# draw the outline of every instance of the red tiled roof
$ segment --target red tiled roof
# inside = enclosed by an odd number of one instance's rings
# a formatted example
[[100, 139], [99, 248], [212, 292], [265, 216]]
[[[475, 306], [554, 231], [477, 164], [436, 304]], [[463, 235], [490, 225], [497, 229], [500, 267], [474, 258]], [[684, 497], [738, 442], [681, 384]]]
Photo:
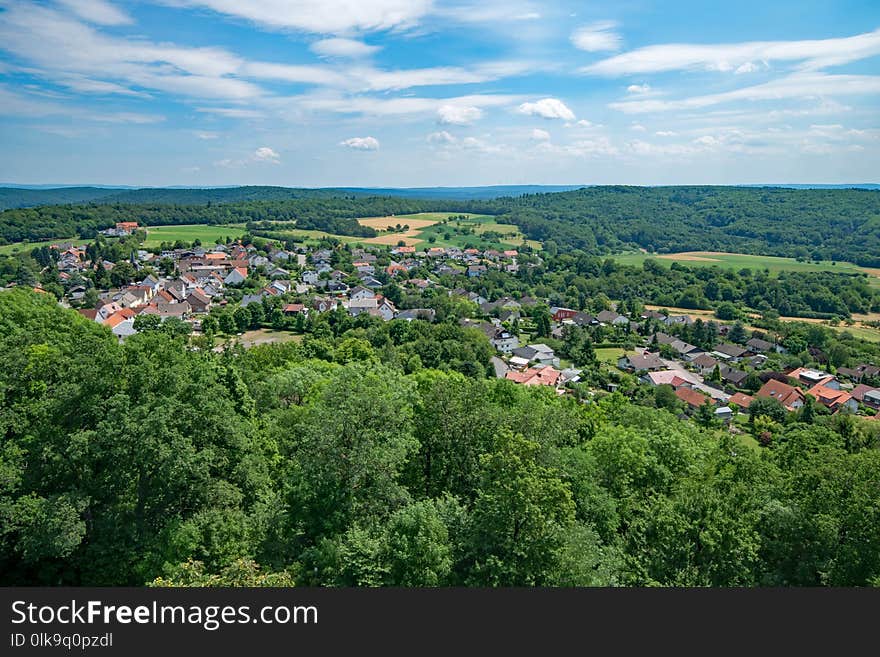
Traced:
[[744, 409], [748, 408], [753, 400], [753, 397], [742, 393], [736, 392], [729, 398], [729, 402], [734, 404]]
[[693, 407], [698, 407], [709, 402], [709, 398], [706, 396], [694, 390], [687, 388], [679, 388], [675, 390], [675, 395], [681, 400]]
[[804, 396], [800, 389], [794, 387], [776, 380], [772, 379], [766, 382], [756, 394], [757, 397], [777, 399], [781, 403], [787, 408], [791, 410], [793, 408], [793, 404], [799, 401], [803, 402]]
[[561, 376], [561, 372], [552, 367], [537, 368], [534, 367], [521, 372], [513, 371], [508, 371], [505, 376], [506, 379], [525, 385], [542, 385], [555, 386]]

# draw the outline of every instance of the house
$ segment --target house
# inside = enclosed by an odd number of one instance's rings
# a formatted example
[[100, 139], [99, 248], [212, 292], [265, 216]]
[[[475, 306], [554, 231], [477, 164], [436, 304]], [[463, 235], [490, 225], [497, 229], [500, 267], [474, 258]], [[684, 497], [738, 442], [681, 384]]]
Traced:
[[207, 313], [210, 310], [211, 300], [201, 289], [197, 288], [188, 296], [186, 300], [190, 305], [194, 313], [199, 314]]
[[732, 394], [728, 401], [728, 402], [735, 405], [742, 410], [747, 410], [753, 401], [753, 397], [739, 392]]
[[597, 314], [595, 318], [601, 323], [605, 324], [620, 325], [625, 325], [629, 323], [629, 319], [626, 317], [614, 311], [604, 310]]
[[852, 397], [859, 402], [876, 409], [880, 409], [880, 388], [873, 387], [863, 384], [858, 384], [851, 392]]
[[307, 315], [307, 309], [304, 304], [300, 303], [290, 303], [283, 306], [282, 311], [284, 315], [289, 316], [294, 316], [300, 314]]
[[302, 272], [300, 279], [302, 282], [311, 285], [317, 285], [319, 278], [319, 274], [314, 270], [307, 270]]
[[434, 309], [419, 308], [415, 309], [411, 309], [400, 311], [395, 318], [408, 321], [417, 320], [421, 320], [431, 322], [433, 322], [436, 313]]
[[728, 360], [732, 362], [737, 362], [747, 353], [747, 349], [741, 347], [730, 343], [723, 343], [718, 345], [717, 345], [712, 353], [713, 356], [717, 356], [724, 360]]
[[706, 353], [703, 353], [690, 361], [694, 369], [704, 376], [710, 374], [719, 363], [719, 361]]
[[350, 290], [349, 295], [350, 300], [356, 301], [375, 298], [375, 294], [373, 291], [362, 286], [356, 286]]
[[679, 399], [687, 404], [692, 409], [698, 408], [707, 403], [711, 403], [710, 398], [703, 394], [692, 389], [684, 387], [675, 389], [675, 394]]
[[242, 297], [240, 304], [243, 308], [253, 303], [262, 303], [263, 295], [261, 294], [247, 294]]
[[806, 368], [798, 368], [787, 373], [787, 376], [800, 384], [810, 387], [818, 385], [822, 385], [833, 389], [840, 390], [840, 385], [833, 376], [825, 372]]
[[715, 413], [715, 417], [725, 423], [730, 423], [734, 416], [734, 411], [729, 406], [725, 405], [721, 405], [716, 408], [714, 412]]
[[290, 272], [280, 267], [276, 267], [268, 273], [270, 278], [275, 279], [290, 279]]
[[704, 354], [706, 352], [695, 346], [677, 339], [667, 345], [678, 353], [679, 357], [685, 360], [690, 361], [694, 360], [697, 357]]
[[753, 352], [758, 353], [766, 353], [774, 350], [774, 345], [771, 343], [765, 340], [757, 338], [752, 338], [746, 342], [746, 346]]
[[812, 396], [821, 404], [832, 411], [837, 411], [844, 408], [854, 413], [858, 411], [858, 401], [848, 392], [832, 388], [819, 384], [810, 389], [807, 393]]
[[338, 304], [337, 300], [330, 297], [315, 297], [312, 301], [312, 306], [318, 313], [328, 312], [337, 308]]
[[505, 378], [520, 384], [529, 386], [534, 385], [556, 386], [559, 382], [562, 373], [550, 365], [545, 367], [533, 367], [522, 372], [510, 370], [505, 374]]
[[384, 284], [380, 281], [372, 276], [367, 275], [361, 278], [361, 286], [366, 287], [372, 289], [377, 289], [382, 288]]
[[552, 320], [556, 322], [561, 322], [564, 320], [572, 318], [580, 311], [561, 307], [551, 307], [550, 310]]
[[846, 376], [854, 381], [859, 382], [865, 379], [869, 379], [880, 378], [880, 367], [863, 363], [858, 365], [854, 368], [841, 367], [837, 369], [838, 374]]
[[663, 385], [670, 385], [675, 389], [683, 387], [692, 388], [693, 384], [680, 376], [677, 372], [667, 370], [661, 371], [649, 372], [643, 376], [641, 380], [646, 383], [656, 386]]
[[719, 368], [719, 370], [723, 381], [736, 387], [740, 387], [748, 376], [747, 372], [724, 365]]
[[467, 277], [476, 277], [484, 275], [487, 271], [486, 266], [482, 265], [478, 265], [469, 265], [467, 268]]
[[558, 362], [552, 349], [546, 345], [541, 343], [537, 343], [523, 347], [512, 348], [510, 353], [514, 356], [525, 359], [530, 362], [537, 362], [543, 364], [554, 364]]
[[800, 389], [774, 379], [769, 379], [754, 396], [761, 398], [772, 398], [777, 400], [788, 410], [792, 411], [803, 406], [805, 398], [803, 393]]
[[503, 353], [511, 353], [520, 346], [518, 336], [503, 328], [493, 327], [492, 334], [488, 336], [490, 342], [495, 349]]
[[665, 365], [657, 354], [646, 352], [643, 354], [633, 354], [624, 356], [618, 360], [618, 367], [623, 370], [627, 370], [635, 372], [646, 370], [647, 371], [654, 371], [664, 369]]
[[235, 267], [228, 273], [224, 279], [224, 284], [228, 285], [243, 284], [247, 278], [248, 272], [247, 268], [243, 267]]
[[397, 310], [393, 303], [388, 299], [383, 297], [378, 303], [377, 308], [384, 321], [389, 321], [394, 318], [397, 313]]

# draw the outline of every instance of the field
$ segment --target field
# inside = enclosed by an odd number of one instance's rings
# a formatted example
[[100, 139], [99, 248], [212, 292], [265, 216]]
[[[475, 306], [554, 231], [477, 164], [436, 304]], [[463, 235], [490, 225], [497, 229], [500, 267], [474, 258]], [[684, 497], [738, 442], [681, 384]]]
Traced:
[[172, 225], [147, 227], [147, 239], [144, 243], [146, 247], [160, 246], [162, 242], [173, 242], [180, 240], [187, 243], [191, 243], [197, 239], [201, 241], [203, 245], [207, 247], [219, 240], [225, 241], [227, 237], [235, 240], [245, 232], [244, 225], [215, 225], [197, 224], [195, 225]]
[[416, 246], [421, 250], [433, 247], [449, 247], [505, 250], [520, 247], [527, 244], [536, 249], [541, 249], [540, 243], [535, 241], [527, 241], [516, 226], [495, 223], [493, 216], [448, 212], [427, 212], [416, 214], [363, 218], [357, 219], [360, 224], [380, 230], [406, 225], [408, 230], [381, 234], [377, 237], [364, 239], [349, 238], [350, 241], [358, 241], [363, 244], [376, 244], [394, 246], [402, 241], [408, 246]]
[[72, 244], [76, 246], [82, 246], [88, 244], [89, 240], [68, 239], [70, 240], [58, 240], [54, 240], [31, 242], [24, 242], [16, 243], [0, 246], [0, 255], [12, 255], [18, 253], [28, 253], [34, 248], [45, 245], [60, 244]]
[[607, 364], [616, 365], [618, 360], [625, 355], [624, 349], [617, 347], [612, 347], [608, 348], [596, 348], [595, 353], [598, 361]]
[[782, 271], [810, 272], [825, 271], [843, 273], [867, 273], [872, 279], [872, 284], [880, 284], [880, 270], [863, 268], [850, 263], [842, 262], [833, 263], [829, 261], [815, 262], [802, 262], [789, 258], [743, 254], [695, 251], [670, 254], [627, 253], [613, 256], [614, 259], [622, 264], [633, 265], [640, 265], [650, 257], [662, 263], [680, 262], [688, 266], [716, 266], [735, 269], [766, 269], [774, 273]]

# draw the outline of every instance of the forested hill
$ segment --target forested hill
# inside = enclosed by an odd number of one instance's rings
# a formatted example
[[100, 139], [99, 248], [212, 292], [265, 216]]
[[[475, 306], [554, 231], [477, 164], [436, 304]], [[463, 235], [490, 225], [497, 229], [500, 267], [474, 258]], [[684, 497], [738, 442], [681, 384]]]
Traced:
[[803, 190], [771, 188], [709, 187], [661, 187], [655, 188], [614, 186], [585, 188], [575, 191], [500, 199], [494, 202], [495, 210], [505, 215], [502, 221], [517, 224], [529, 238], [541, 241], [552, 240], [562, 249], [580, 249], [593, 253], [614, 252], [634, 245], [649, 251], [668, 252], [697, 251], [722, 251], [784, 256], [818, 256], [822, 259], [849, 261], [865, 266], [880, 266], [880, 192], [860, 189], [819, 189]]
[[85, 186], [44, 189], [0, 187], [0, 210], [48, 205], [80, 204], [84, 203], [201, 205], [219, 203], [236, 203], [256, 201], [272, 201], [339, 196], [373, 197], [377, 196], [421, 199], [466, 200], [484, 200], [530, 193], [547, 193], [577, 189], [578, 186], [546, 185], [406, 188], [298, 188], [274, 186], [245, 186], [214, 188], [142, 188], [134, 189], [106, 188]]
[[296, 220], [298, 228], [313, 228], [346, 235], [360, 235], [352, 218], [426, 211], [473, 212], [497, 215], [499, 222], [517, 224], [528, 238], [543, 242], [554, 241], [559, 248], [599, 255], [637, 248], [660, 252], [721, 251], [848, 261], [864, 266], [880, 267], [880, 191], [860, 189], [797, 189], [730, 187], [639, 187], [605, 186], [553, 193], [526, 194], [492, 199], [452, 200], [363, 195], [352, 191], [249, 187], [206, 190], [166, 189], [122, 191], [87, 205], [57, 205], [0, 212], [0, 243], [79, 236], [86, 238], [120, 220], [134, 220], [146, 225]]

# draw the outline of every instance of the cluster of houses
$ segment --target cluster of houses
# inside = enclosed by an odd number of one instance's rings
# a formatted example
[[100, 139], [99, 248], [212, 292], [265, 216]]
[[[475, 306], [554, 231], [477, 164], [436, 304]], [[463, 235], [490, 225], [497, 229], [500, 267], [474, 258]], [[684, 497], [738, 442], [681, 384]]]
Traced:
[[705, 404], [717, 404], [715, 415], [729, 422], [736, 410], [745, 412], [755, 398], [773, 398], [789, 411], [795, 411], [804, 406], [807, 394], [832, 414], [840, 412], [858, 413], [862, 404], [873, 411], [880, 411], [880, 388], [861, 383], [862, 380], [875, 380], [880, 374], [880, 368], [864, 363], [855, 368], [840, 368], [836, 375], [823, 371], [802, 367], [779, 373], [770, 372], [761, 377], [762, 385], [752, 396], [739, 390], [730, 394], [712, 385], [720, 385], [729, 390], [741, 388], [749, 373], [739, 367], [748, 364], [754, 371], [765, 363], [769, 352], [785, 352], [781, 346], [763, 339], [751, 338], [744, 346], [722, 342], [708, 352], [666, 334], [656, 333], [650, 343], [667, 345], [679, 356], [673, 362], [647, 350], [623, 356], [617, 363], [621, 370], [638, 374], [643, 383], [654, 386], [670, 385], [677, 396], [692, 411]]

